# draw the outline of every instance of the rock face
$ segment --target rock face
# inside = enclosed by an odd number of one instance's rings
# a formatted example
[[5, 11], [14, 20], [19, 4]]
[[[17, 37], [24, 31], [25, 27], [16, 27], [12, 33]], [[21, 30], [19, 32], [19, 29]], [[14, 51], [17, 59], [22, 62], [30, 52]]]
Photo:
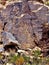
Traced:
[[32, 2], [27, 1], [23, 2], [25, 1], [22, 2], [14, 3], [7, 6], [6, 9], [2, 10], [2, 12], [0, 14], [0, 19], [2, 22], [3, 26], [2, 30], [3, 28], [3, 32], [6, 32], [4, 31], [9, 32], [10, 32], [21, 45], [20, 49], [21, 48], [22, 49], [33, 48], [37, 45], [35, 44], [39, 42], [38, 41], [41, 39], [42, 33], [42, 24], [46, 22], [47, 22], [47, 16], [46, 15], [48, 11], [48, 8], [42, 4], [38, 4], [34, 3], [31, 1]]

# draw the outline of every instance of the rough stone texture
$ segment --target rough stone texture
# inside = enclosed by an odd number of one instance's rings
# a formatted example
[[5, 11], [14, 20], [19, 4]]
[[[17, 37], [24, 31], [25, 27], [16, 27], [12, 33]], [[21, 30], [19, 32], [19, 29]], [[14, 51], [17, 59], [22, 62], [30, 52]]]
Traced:
[[0, 19], [3, 23], [4, 25], [4, 29], [3, 34], [5, 30], [6, 31], [12, 33], [12, 34], [21, 45], [21, 47], [22, 49], [33, 48], [37, 45], [36, 44], [39, 40], [40, 38], [41, 40], [42, 30], [42, 24], [45, 22], [47, 22], [47, 16], [46, 15], [48, 11], [48, 8], [42, 4], [38, 4], [31, 2], [29, 2], [25, 1], [27, 2], [14, 3], [7, 6], [6, 9], [2, 10], [2, 12], [0, 14]]

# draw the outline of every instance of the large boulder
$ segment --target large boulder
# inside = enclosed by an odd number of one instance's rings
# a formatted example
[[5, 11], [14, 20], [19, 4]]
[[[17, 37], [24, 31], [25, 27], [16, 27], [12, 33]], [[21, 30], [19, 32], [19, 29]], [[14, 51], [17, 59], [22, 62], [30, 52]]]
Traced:
[[[7, 5], [6, 9], [2, 10], [1, 13], [0, 17], [2, 17], [0, 19], [3, 23], [4, 24], [4, 28], [3, 31], [6, 32], [4, 31], [11, 33], [21, 45], [20, 49], [21, 48], [22, 49], [34, 48], [37, 44], [35, 43], [39, 43], [37, 42], [41, 39], [42, 33], [42, 23], [48, 22], [47, 21], [47, 16], [46, 15], [48, 11], [48, 8], [42, 4], [38, 4], [31, 2], [33, 1], [29, 2], [31, 1], [27, 2], [28, 1], [24, 2], [21, 2], [15, 3], [8, 5]], [[5, 37], [4, 39], [6, 40]]]

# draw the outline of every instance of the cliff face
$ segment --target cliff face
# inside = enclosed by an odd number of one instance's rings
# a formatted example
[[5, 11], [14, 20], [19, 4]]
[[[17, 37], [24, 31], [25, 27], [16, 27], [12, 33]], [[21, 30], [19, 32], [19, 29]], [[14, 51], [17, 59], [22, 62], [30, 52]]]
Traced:
[[[7, 6], [6, 9], [2, 10], [0, 13], [0, 26], [1, 24], [0, 28], [1, 32], [0, 34], [2, 35], [2, 31], [3, 29], [3, 34], [4, 32], [8, 32], [12, 34], [21, 45], [22, 50], [23, 49], [32, 48], [36, 46], [36, 42], [37, 44], [38, 42], [41, 38], [42, 34], [42, 24], [46, 22], [47, 22], [47, 15], [46, 15], [48, 11], [48, 8], [42, 4], [33, 3], [32, 1], [30, 2], [31, 1], [27, 2], [28, 1], [24, 2], [14, 3]], [[5, 43], [7, 41], [5, 38]], [[4, 39], [4, 34], [3, 36]]]

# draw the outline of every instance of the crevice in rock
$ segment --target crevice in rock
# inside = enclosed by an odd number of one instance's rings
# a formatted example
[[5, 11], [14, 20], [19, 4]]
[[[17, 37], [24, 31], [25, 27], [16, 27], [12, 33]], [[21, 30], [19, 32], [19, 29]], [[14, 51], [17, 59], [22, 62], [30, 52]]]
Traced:
[[4, 24], [3, 31], [7, 23], [6, 21]]

